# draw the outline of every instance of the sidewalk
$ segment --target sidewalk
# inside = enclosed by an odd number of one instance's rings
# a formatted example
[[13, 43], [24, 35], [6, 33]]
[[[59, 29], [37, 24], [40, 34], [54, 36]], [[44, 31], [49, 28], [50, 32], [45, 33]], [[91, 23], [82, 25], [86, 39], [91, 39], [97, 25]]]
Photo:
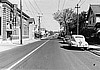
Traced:
[[23, 41], [23, 44], [21, 46], [19, 39], [15, 40], [10, 41], [12, 40], [3, 41], [0, 41], [0, 52], [1, 52], [12, 49], [16, 47], [22, 46], [33, 42], [39, 41], [41, 39], [30, 39], [29, 38], [21, 40]]
[[89, 45], [89, 48], [100, 49], [100, 44], [99, 46], [97, 45]]
[[100, 45], [95, 46], [97, 45], [91, 45], [88, 47], [93, 48], [89, 50], [90, 52], [99, 56], [100, 56]]

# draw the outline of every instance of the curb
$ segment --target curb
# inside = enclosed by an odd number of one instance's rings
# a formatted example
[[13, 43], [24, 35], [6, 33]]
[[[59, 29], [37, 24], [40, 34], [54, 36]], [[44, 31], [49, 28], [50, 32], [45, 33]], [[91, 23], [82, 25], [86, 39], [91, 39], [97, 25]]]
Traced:
[[92, 50], [88, 51], [98, 56], [100, 56], [100, 51], [95, 51]]

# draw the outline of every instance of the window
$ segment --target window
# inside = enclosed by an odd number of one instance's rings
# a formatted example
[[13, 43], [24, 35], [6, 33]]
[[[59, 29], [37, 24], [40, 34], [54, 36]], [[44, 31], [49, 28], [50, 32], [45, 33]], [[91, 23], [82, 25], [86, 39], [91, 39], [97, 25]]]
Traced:
[[75, 40], [72, 36], [71, 40], [72, 38], [72, 41], [76, 41]]
[[82, 38], [84, 37], [78, 36], [74, 37], [77, 38]]
[[93, 11], [91, 11], [91, 14], [93, 14]]
[[91, 25], [91, 21], [90, 19], [90, 23]]

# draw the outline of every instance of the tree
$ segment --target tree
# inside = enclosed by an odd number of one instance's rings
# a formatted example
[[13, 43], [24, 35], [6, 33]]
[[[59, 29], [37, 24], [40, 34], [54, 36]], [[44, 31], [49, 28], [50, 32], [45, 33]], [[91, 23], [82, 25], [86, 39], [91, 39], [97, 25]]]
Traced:
[[71, 31], [74, 27], [75, 29], [75, 24], [74, 23], [76, 20], [76, 12], [75, 14], [73, 10], [68, 8], [69, 9], [65, 9], [61, 11], [57, 11], [57, 12], [53, 14], [55, 20], [59, 22], [57, 23], [61, 24], [59, 25], [64, 27], [64, 30], [65, 34], [70, 34], [70, 29]]
[[[65, 9], [61, 11], [57, 11], [57, 12], [53, 14], [55, 20], [59, 22], [57, 23], [61, 24], [59, 25], [64, 27], [64, 32], [68, 32], [64, 34], [70, 34], [70, 32], [73, 32], [75, 35], [77, 31], [77, 15], [73, 10], [68, 8], [69, 9]], [[86, 19], [87, 21], [86, 13], [87, 12], [83, 11], [79, 14], [79, 33], [80, 35], [83, 29], [84, 31], [84, 27], [86, 27]]]
[[87, 17], [85, 16], [87, 16], [85, 11], [84, 11], [80, 13], [79, 16], [79, 24], [80, 34], [84, 35], [85, 37], [89, 37], [93, 35], [95, 35], [95, 34], [97, 31], [93, 29], [89, 29], [85, 27], [88, 27], [86, 25]]
[[87, 21], [86, 12], [84, 11], [80, 13], [79, 16], [79, 27], [80, 33], [83, 29], [84, 28], [86, 27], [86, 19]]

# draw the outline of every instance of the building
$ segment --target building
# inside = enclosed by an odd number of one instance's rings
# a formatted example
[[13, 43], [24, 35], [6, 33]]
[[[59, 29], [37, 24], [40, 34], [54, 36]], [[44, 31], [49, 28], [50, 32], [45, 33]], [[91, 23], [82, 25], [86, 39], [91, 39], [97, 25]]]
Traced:
[[34, 18], [30, 18], [28, 19], [29, 27], [29, 39], [34, 39], [35, 37], [35, 33], [34, 35], [35, 31], [35, 22]]
[[[21, 14], [20, 16], [21, 10], [19, 9], [18, 8], [16, 4], [13, 4], [7, 0], [0, 0], [0, 37], [2, 40], [6, 40], [10, 37], [12, 36], [14, 40], [15, 37], [15, 39], [18, 38], [19, 38], [19, 35], [20, 31], [19, 33], [20, 25], [20, 18]], [[25, 37], [29, 37], [29, 23], [28, 19], [30, 18], [28, 15], [23, 12], [22, 13], [22, 35]]]
[[87, 16], [88, 22], [88, 28], [92, 29], [96, 29], [100, 28], [100, 5], [90, 5], [89, 8]]

